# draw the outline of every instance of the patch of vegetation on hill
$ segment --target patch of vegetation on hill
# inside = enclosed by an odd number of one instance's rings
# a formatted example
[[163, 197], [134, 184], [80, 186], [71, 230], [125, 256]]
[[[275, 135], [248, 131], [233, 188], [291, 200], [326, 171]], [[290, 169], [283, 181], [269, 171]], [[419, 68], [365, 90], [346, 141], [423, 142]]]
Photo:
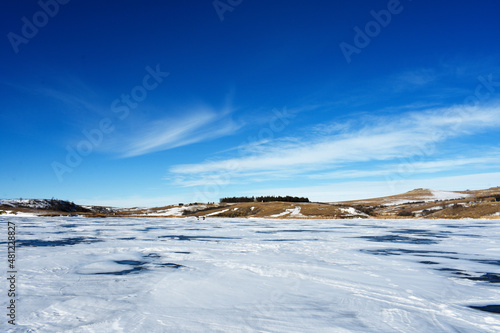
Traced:
[[231, 203], [252, 202], [310, 202], [308, 198], [304, 197], [286, 196], [261, 196], [255, 197], [231, 197], [221, 198], [220, 201], [222, 203]]
[[224, 207], [226, 206], [213, 205], [209, 205], [205, 207], [201, 206], [202, 207], [196, 207], [189, 209], [184, 210], [182, 213], [183, 216], [188, 216], [192, 215], [194, 216], [201, 215], [198, 213], [209, 213], [217, 211], [217, 209], [219, 209]]
[[228, 197], [222, 198], [220, 199], [220, 203], [232, 203], [251, 202], [255, 202], [255, 197], [251, 196], [253, 197]]
[[251, 216], [256, 214], [261, 210], [259, 209], [251, 209], [251, 207], [237, 207], [237, 209], [233, 209], [216, 214], [215, 217], [228, 217], [232, 218], [243, 217]]

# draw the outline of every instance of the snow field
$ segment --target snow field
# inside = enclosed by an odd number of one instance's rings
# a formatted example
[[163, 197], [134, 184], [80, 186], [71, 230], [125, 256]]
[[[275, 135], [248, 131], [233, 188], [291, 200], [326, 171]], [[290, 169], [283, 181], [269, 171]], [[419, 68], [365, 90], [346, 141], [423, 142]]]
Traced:
[[[205, 220], [169, 218], [114, 218], [98, 219], [67, 217], [43, 218], [21, 217], [1, 217], [0, 223], [15, 222], [18, 230], [18, 326], [11, 332], [25, 332], [29, 329], [39, 332], [358, 332], [442, 332], [450, 331], [491, 332], [500, 331], [500, 315], [469, 308], [470, 305], [490, 305], [499, 303], [500, 294], [494, 276], [499, 273], [500, 226], [496, 220], [377, 220], [209, 219]], [[5, 294], [6, 283], [2, 281], [0, 293]], [[3, 320], [0, 329], [10, 329]]]

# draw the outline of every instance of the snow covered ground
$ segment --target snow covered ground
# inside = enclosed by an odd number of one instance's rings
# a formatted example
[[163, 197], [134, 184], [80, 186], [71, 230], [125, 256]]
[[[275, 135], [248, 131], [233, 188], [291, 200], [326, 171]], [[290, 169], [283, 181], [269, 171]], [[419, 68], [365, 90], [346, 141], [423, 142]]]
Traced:
[[[7, 270], [7, 221], [14, 222], [17, 228], [17, 327], [11, 328], [4, 313], [0, 322], [0, 332], [315, 332], [500, 332], [500, 314], [483, 310], [498, 311], [500, 301], [500, 220], [356, 220], [228, 219], [216, 218], [197, 221], [193, 218], [116, 218], [94, 219], [79, 217], [0, 217], [3, 244], [0, 251], [4, 275]], [[1, 278], [0, 306], [6, 310], [7, 280]]]
[[36, 217], [37, 215], [36, 213], [32, 213], [16, 211], [6, 210], [4, 212], [5, 215], [23, 217]]
[[296, 207], [288, 209], [287, 208], [284, 212], [272, 215], [269, 216], [272, 217], [280, 217], [288, 215], [288, 216], [295, 217], [303, 217], [304, 215], [300, 213], [301, 209], [301, 207], [300, 206], [296, 206]]
[[163, 210], [159, 210], [155, 212], [147, 212], [148, 215], [155, 216], [155, 215], [160, 216], [170, 215], [171, 216], [182, 216], [184, 211], [187, 210], [183, 207], [174, 207], [167, 209]]
[[348, 207], [350, 208], [339, 208], [339, 209], [348, 214], [352, 216], [362, 216], [369, 217], [368, 215], [364, 213], [359, 211], [352, 207]]
[[472, 195], [457, 192], [436, 190], [426, 190], [431, 193], [428, 195], [412, 195], [413, 199], [407, 199], [405, 198], [401, 199], [387, 198], [381, 203], [387, 206], [399, 205], [409, 203], [413, 203], [422, 201], [426, 202], [430, 202], [440, 200], [449, 200], [462, 199], [470, 197]]
[[466, 194], [455, 192], [449, 191], [433, 190], [429, 190], [433, 193], [432, 194], [427, 200], [431, 201], [436, 200], [450, 200], [466, 198], [471, 196], [470, 194]]

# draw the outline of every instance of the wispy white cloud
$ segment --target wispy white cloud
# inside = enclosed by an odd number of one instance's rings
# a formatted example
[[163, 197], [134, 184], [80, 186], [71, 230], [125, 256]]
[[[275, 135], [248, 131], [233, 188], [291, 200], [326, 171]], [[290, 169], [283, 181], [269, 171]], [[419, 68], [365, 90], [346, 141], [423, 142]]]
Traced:
[[343, 179], [354, 178], [381, 177], [395, 174], [404, 175], [420, 174], [459, 170], [466, 168], [474, 167], [474, 169], [486, 169], [500, 166], [500, 151], [494, 148], [494, 152], [482, 157], [445, 159], [419, 162], [410, 160], [402, 160], [398, 163], [392, 163], [379, 167], [368, 170], [343, 170], [307, 175], [311, 179]]
[[[436, 149], [440, 144], [453, 138], [475, 134], [490, 129], [500, 127], [500, 108], [497, 104], [471, 110], [466, 110], [461, 106], [400, 114], [396, 117], [373, 117], [362, 126], [340, 134], [326, 135], [319, 134], [314, 136], [292, 140], [269, 142], [261, 146], [257, 152], [249, 155], [233, 157], [217, 161], [208, 161], [196, 164], [175, 165], [169, 169], [171, 173], [183, 177], [187, 183], [200, 184], [200, 180], [212, 175], [231, 174], [231, 182], [241, 179], [250, 182], [266, 179], [269, 174], [279, 174], [292, 179], [298, 175], [307, 175], [312, 172], [330, 171], [357, 162], [389, 161], [399, 158], [422, 154], [430, 156], [436, 154]], [[437, 161], [433, 168], [443, 170], [447, 166], [443, 161], [439, 167]]]
[[22, 82], [24, 83], [2, 82], [2, 83], [15, 89], [27, 95], [31, 95], [44, 98], [47, 102], [57, 102], [64, 106], [62, 109], [66, 115], [80, 117], [81, 120], [89, 117], [89, 115], [104, 115], [109, 112], [109, 107], [104, 107], [99, 103], [100, 95], [90, 86], [75, 76], [69, 75], [64, 75], [55, 78], [51, 84], [30, 83]]
[[183, 116], [175, 117], [170, 116], [162, 119], [147, 122], [142, 124], [132, 133], [127, 133], [127, 137], [121, 139], [119, 144], [112, 148], [118, 150], [122, 157], [128, 157], [137, 156], [159, 151], [170, 149], [217, 138], [235, 133], [242, 126], [233, 121], [230, 117], [228, 111], [223, 111], [217, 112], [209, 108], [203, 107], [193, 111], [183, 112]]
[[410, 90], [422, 87], [436, 80], [439, 76], [431, 69], [421, 69], [417, 70], [414, 70], [401, 73], [396, 76], [391, 78], [391, 82], [393, 82], [393, 89], [396, 89], [397, 91], [406, 90]]

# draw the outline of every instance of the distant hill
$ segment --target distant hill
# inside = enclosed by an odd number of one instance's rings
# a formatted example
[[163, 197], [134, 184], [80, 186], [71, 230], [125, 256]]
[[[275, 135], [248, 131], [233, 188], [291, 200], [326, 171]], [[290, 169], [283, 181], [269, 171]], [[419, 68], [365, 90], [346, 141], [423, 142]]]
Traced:
[[345, 201], [342, 203], [349, 204], [376, 205], [395, 205], [412, 202], [430, 202], [438, 200], [451, 200], [462, 199], [473, 196], [473, 194], [467, 192], [445, 191], [418, 188], [405, 193], [384, 197], [360, 200]]
[[116, 211], [112, 208], [99, 206], [84, 206], [75, 204], [75, 203], [63, 200], [53, 199], [0, 199], [0, 213], [8, 214], [9, 212], [14, 213], [34, 214], [39, 215], [60, 215], [56, 213], [65, 213], [69, 214], [76, 213], [88, 215], [103, 214], [110, 214]]
[[500, 186], [488, 189], [471, 191], [445, 191], [429, 189], [416, 189], [405, 193], [385, 197], [329, 203], [314, 202], [248, 202], [228, 203], [224, 202], [207, 204], [201, 203], [182, 204], [151, 208], [115, 208], [111, 207], [78, 205], [68, 201], [51, 199], [0, 199], [0, 214], [8, 215], [31, 216], [75, 215], [93, 217], [180, 217], [199, 218], [222, 217], [228, 218], [237, 217], [270, 218], [314, 218], [318, 219], [359, 218], [482, 218], [496, 219], [500, 217]]
[[490, 189], [470, 191], [444, 191], [428, 189], [417, 189], [404, 193], [396, 195], [371, 199], [355, 200], [340, 202], [342, 204], [356, 206], [370, 207], [376, 217], [415, 217], [438, 218], [498, 218], [500, 214], [500, 187], [495, 187]]

